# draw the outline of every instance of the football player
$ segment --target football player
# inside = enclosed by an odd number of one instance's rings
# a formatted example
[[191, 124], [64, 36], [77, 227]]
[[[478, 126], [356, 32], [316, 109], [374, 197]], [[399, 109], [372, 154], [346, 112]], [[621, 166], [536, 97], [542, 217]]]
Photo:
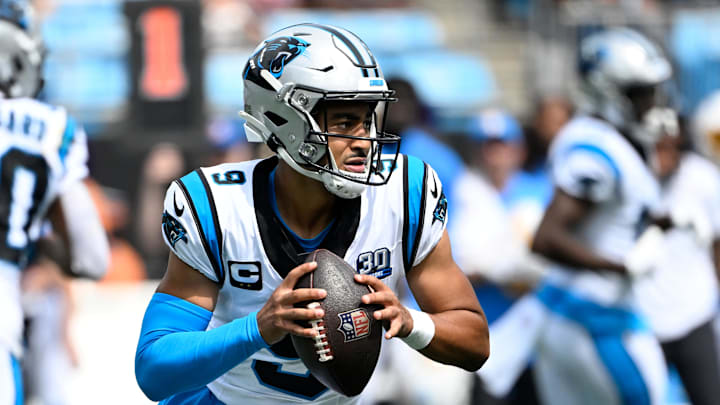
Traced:
[[536, 368], [539, 392], [545, 404], [657, 404], [663, 400], [666, 372], [662, 352], [647, 324], [638, 314], [632, 291], [634, 278], [649, 270], [662, 238], [662, 231], [654, 223], [665, 217], [658, 184], [645, 162], [658, 134], [645, 125], [646, 119], [657, 112], [658, 87], [671, 77], [671, 66], [658, 47], [640, 33], [626, 28], [612, 28], [590, 35], [581, 41], [579, 52], [581, 77], [588, 103], [588, 111], [573, 118], [561, 131], [551, 146], [550, 160], [555, 192], [535, 237], [533, 249], [555, 262], [536, 296], [545, 306], [549, 314], [539, 338]]
[[[319, 383], [296, 356], [288, 334], [311, 337], [316, 333], [294, 322], [320, 318], [323, 311], [292, 307], [299, 302], [322, 299], [327, 292], [317, 289], [292, 290], [299, 277], [315, 269], [316, 263], [302, 264], [307, 253], [321, 247], [335, 252], [358, 270], [355, 280], [374, 289], [362, 301], [383, 306], [372, 315], [389, 325], [384, 338], [399, 338], [431, 359], [476, 371], [487, 359], [489, 347], [486, 320], [468, 280], [453, 261], [445, 228], [447, 200], [434, 170], [417, 158], [397, 154], [382, 155], [383, 146], [396, 151], [398, 138], [383, 131], [384, 110], [392, 97], [374, 56], [357, 36], [342, 28], [313, 24], [299, 24], [277, 31], [259, 45], [241, 73], [245, 84], [245, 109], [241, 112], [249, 141], [266, 143], [277, 155], [267, 159], [201, 168], [175, 181], [167, 190], [162, 234], [171, 250], [167, 271], [147, 309], [136, 354], [136, 379], [148, 398], [168, 404], [205, 403], [278, 403], [282, 402], [355, 403], [359, 398], [346, 398]], [[395, 290], [405, 277], [422, 311], [409, 310], [399, 302]]]
[[[647, 315], [649, 322], [660, 342], [666, 358], [677, 370], [690, 402], [695, 405], [714, 404], [720, 400], [720, 370], [714, 321], [717, 316], [718, 292], [716, 269], [720, 266], [720, 177], [717, 166], [698, 154], [687, 149], [684, 135], [672, 110], [667, 111], [665, 122], [657, 120], [666, 134], [657, 144], [654, 155], [654, 168], [661, 181], [662, 196], [674, 217], [687, 217], [691, 226], [667, 231], [662, 248], [658, 253], [655, 268], [650, 277], [643, 278], [635, 285], [641, 309]], [[713, 140], [719, 129], [717, 118], [720, 111], [717, 98], [712, 97], [707, 101], [702, 103], [694, 118], [697, 139]], [[709, 158], [713, 158], [713, 150], [708, 143], [700, 143], [701, 151]]]
[[22, 354], [21, 345], [23, 318], [20, 299], [20, 284], [21, 270], [26, 266], [32, 246], [41, 234], [41, 226], [47, 218], [68, 248], [56, 260], [66, 262], [70, 274], [100, 279], [107, 267], [108, 244], [97, 214], [82, 180], [88, 175], [86, 136], [80, 125], [62, 108], [49, 105], [33, 99], [40, 89], [43, 52], [40, 41], [31, 34], [28, 8], [22, 1], [2, 0], [0, 4], [0, 233], [0, 371], [0, 405], [22, 403], [22, 389], [18, 360]]

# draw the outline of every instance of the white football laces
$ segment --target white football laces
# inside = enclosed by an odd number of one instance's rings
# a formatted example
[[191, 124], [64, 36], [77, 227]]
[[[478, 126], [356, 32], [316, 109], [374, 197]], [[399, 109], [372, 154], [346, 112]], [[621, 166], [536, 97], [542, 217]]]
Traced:
[[[317, 353], [319, 362], [326, 362], [334, 359], [326, 336], [324, 323], [322, 319], [308, 321], [317, 334], [313, 339], [315, 341], [314, 345], [316, 349], [316, 355]], [[320, 307], [319, 302], [312, 302], [307, 305], [307, 308], [312, 309]]]

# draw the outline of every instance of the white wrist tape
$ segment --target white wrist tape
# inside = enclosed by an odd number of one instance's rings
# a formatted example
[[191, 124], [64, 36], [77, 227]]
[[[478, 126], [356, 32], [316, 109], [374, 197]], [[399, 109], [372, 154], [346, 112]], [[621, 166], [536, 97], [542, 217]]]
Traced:
[[661, 252], [664, 246], [664, 233], [658, 226], [652, 225], [646, 229], [626, 255], [624, 262], [626, 268], [631, 275], [639, 277], [648, 274], [657, 267], [660, 256], [659, 252]]
[[414, 349], [420, 350], [428, 346], [435, 335], [435, 325], [431, 318], [427, 313], [407, 308], [413, 320], [413, 328], [409, 335], [400, 339]]

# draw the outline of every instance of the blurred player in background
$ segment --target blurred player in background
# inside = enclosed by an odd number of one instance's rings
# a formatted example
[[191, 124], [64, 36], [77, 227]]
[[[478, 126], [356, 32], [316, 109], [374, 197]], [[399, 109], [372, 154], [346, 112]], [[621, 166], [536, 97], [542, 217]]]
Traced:
[[25, 400], [29, 403], [47, 405], [58, 405], [71, 404], [68, 380], [70, 373], [78, 364], [76, 350], [69, 332], [71, 318], [74, 313], [74, 306], [71, 287], [68, 278], [63, 275], [63, 270], [49, 254], [41, 253], [34, 257], [30, 265], [22, 271], [22, 300], [25, 323], [25, 350], [23, 354], [22, 365]]
[[[347, 398], [327, 389], [310, 374], [295, 353], [288, 334], [311, 337], [317, 333], [294, 322], [321, 318], [322, 311], [292, 307], [299, 302], [322, 299], [327, 292], [316, 289], [292, 290], [299, 277], [315, 269], [315, 263], [302, 264], [307, 253], [319, 248], [329, 249], [357, 267], [356, 281], [370, 286], [375, 291], [362, 299], [385, 307], [372, 315], [389, 325], [384, 338], [398, 337], [430, 359], [476, 371], [487, 359], [489, 347], [485, 317], [466, 277], [452, 259], [446, 228], [447, 201], [436, 172], [420, 159], [397, 154], [398, 137], [384, 132], [384, 107], [393, 99], [373, 55], [358, 37], [344, 29], [314, 24], [299, 24], [276, 32], [258, 46], [243, 72], [245, 91], [245, 128], [249, 141], [266, 143], [278, 155], [268, 159], [222, 165], [195, 171], [173, 182], [166, 195], [163, 225], [165, 240], [171, 250], [167, 271], [147, 309], [136, 354], [136, 379], [148, 397], [166, 404], [213, 403], [276, 403], [280, 402], [355, 403], [359, 398]], [[396, 297], [398, 285], [405, 277], [422, 311], [408, 310]], [[391, 155], [381, 155], [385, 145], [395, 150]]]
[[[716, 271], [718, 263], [714, 263], [711, 247], [720, 245], [720, 173], [715, 165], [697, 154], [689, 151], [675, 113], [668, 109], [662, 114], [655, 114], [656, 125], [663, 135], [652, 154], [653, 166], [660, 180], [662, 197], [674, 217], [692, 217], [692, 227], [673, 228], [667, 231], [661, 248], [656, 253], [656, 263], [651, 274], [640, 279], [635, 285], [640, 309], [647, 317], [651, 327], [660, 341], [667, 361], [677, 369], [691, 403], [695, 405], [716, 404], [720, 402], [720, 376], [714, 320], [717, 314], [718, 294]], [[712, 113], [717, 115], [720, 111], [716, 106]]]
[[23, 316], [20, 295], [20, 271], [28, 264], [30, 249], [40, 236], [42, 223], [47, 218], [51, 221], [53, 230], [66, 247], [53, 250], [65, 256], [52, 258], [73, 275], [100, 278], [107, 267], [108, 245], [91, 199], [82, 181], [87, 175], [87, 148], [84, 130], [62, 109], [33, 100], [41, 87], [42, 46], [32, 33], [28, 6], [22, 1], [2, 0], [0, 5], [0, 231], [4, 235], [0, 239], [0, 360], [0, 405], [22, 403], [22, 387], [18, 362], [22, 352], [21, 340]]
[[160, 238], [155, 235], [156, 230], [161, 224], [161, 218], [157, 218], [157, 212], [162, 209], [165, 190], [172, 180], [186, 171], [188, 165], [180, 147], [172, 143], [163, 142], [155, 145], [149, 150], [143, 164], [137, 196], [137, 210], [134, 216], [136, 233], [135, 237], [138, 241], [143, 258], [146, 263], [149, 277], [155, 279], [162, 278], [162, 267], [166, 261], [167, 249]]
[[[543, 319], [534, 315], [543, 313], [536, 310], [537, 306], [527, 306], [523, 300], [519, 307], [512, 309], [517, 300], [533, 289], [543, 272], [543, 265], [530, 250], [530, 244], [552, 191], [552, 186], [546, 178], [527, 173], [521, 169], [526, 154], [523, 131], [518, 121], [510, 113], [498, 108], [489, 108], [476, 115], [471, 122], [469, 133], [471, 143], [468, 149], [472, 152], [471, 165], [479, 171], [499, 196], [502, 204], [503, 215], [496, 217], [505, 219], [504, 229], [489, 228], [483, 223], [476, 223], [473, 233], [480, 229], [497, 243], [503, 243], [502, 247], [491, 245], [496, 251], [484, 253], [476, 246], [474, 262], [479, 265], [485, 256], [504, 257], [504, 263], [496, 259], [496, 264], [506, 265], [484, 270], [479, 266], [468, 266], [467, 270], [474, 270], [473, 286], [486, 314], [490, 328], [491, 340], [504, 343], [495, 346], [493, 356], [479, 374], [488, 393], [498, 398], [497, 403], [530, 405], [537, 402], [531, 370], [528, 366], [533, 353], [533, 341], [530, 337], [531, 325]], [[456, 222], [474, 222], [484, 215], [466, 211], [462, 220]], [[465, 238], [463, 242], [474, 239], [477, 243], [482, 237]], [[508, 234], [510, 240], [501, 237]]]
[[548, 177], [546, 181], [550, 182], [547, 164], [549, 148], [555, 137], [572, 116], [574, 108], [569, 99], [563, 94], [548, 93], [537, 96], [533, 108], [533, 112], [529, 120], [529, 124], [524, 130], [527, 155], [523, 168], [526, 173], [540, 177]]
[[[699, 105], [692, 119], [690, 134], [692, 135], [692, 145], [706, 158], [720, 168], [720, 91], [716, 90], [707, 96]], [[720, 241], [715, 240], [712, 245], [713, 257], [716, 268], [716, 275], [720, 281]], [[720, 314], [715, 319], [715, 327], [716, 335], [720, 335], [717, 330], [720, 330]], [[716, 345], [720, 345], [720, 339], [716, 339]]]
[[537, 296], [549, 313], [540, 336], [535, 370], [541, 399], [547, 404], [657, 404], [663, 402], [667, 376], [661, 349], [644, 320], [639, 316], [632, 292], [634, 278], [649, 271], [662, 239], [662, 231], [651, 222], [665, 216], [660, 197], [660, 188], [646, 163], [658, 134], [645, 126], [645, 120], [656, 111], [658, 87], [671, 77], [671, 66], [658, 47], [636, 31], [624, 28], [612, 28], [586, 37], [580, 44], [579, 65], [589, 111], [572, 119], [555, 139], [551, 147], [550, 157], [555, 193], [536, 234], [533, 249], [555, 262]]
[[[183, 174], [191, 165], [179, 145], [171, 143], [164, 142], [153, 145], [144, 162], [138, 191], [137, 212], [135, 219], [136, 238], [139, 242], [151, 279], [161, 279], [164, 273], [163, 268], [167, 261], [167, 249], [161, 238], [157, 237], [156, 231], [161, 224], [161, 219], [156, 214], [162, 207], [166, 189], [173, 180]], [[216, 119], [210, 122], [206, 131], [206, 137], [210, 149], [202, 159], [202, 166], [212, 166], [218, 164], [249, 160], [256, 157], [256, 148], [246, 140], [242, 120], [235, 118], [231, 119]]]
[[[526, 154], [523, 130], [517, 120], [511, 114], [501, 109], [491, 108], [483, 111], [473, 119], [469, 130], [471, 141], [468, 148], [472, 153], [471, 166], [479, 170], [499, 195], [510, 222], [508, 226], [514, 238], [521, 246], [521, 251], [511, 253], [513, 265], [506, 269], [494, 269], [499, 273], [489, 279], [495, 282], [506, 284], [516, 282], [533, 284], [541, 277], [542, 268], [527, 254], [534, 234], [552, 194], [552, 186], [549, 180], [524, 171], [522, 167]], [[501, 315], [505, 308], [501, 304], [492, 319]], [[465, 214], [470, 217], [470, 213]]]
[[109, 245], [109, 264], [105, 275], [101, 280], [101, 284], [116, 283], [137, 283], [147, 279], [146, 265], [140, 254], [124, 237], [120, 232], [130, 219], [130, 210], [125, 193], [120, 190], [102, 186], [91, 178], [85, 181], [99, 215], [101, 222], [106, 233]]
[[[465, 136], [463, 147], [467, 154], [468, 170], [459, 177], [455, 194], [456, 202], [456, 209], [450, 212], [451, 223], [449, 230], [454, 242], [453, 255], [474, 284], [476, 294], [486, 296], [484, 288], [489, 279], [497, 283], [510, 282], [527, 251], [511, 224], [511, 218], [502, 194], [505, 181], [519, 167], [522, 157], [522, 146], [515, 144], [522, 135], [516, 121], [511, 122], [516, 126], [508, 125], [504, 118], [509, 116], [496, 109], [477, 116], [471, 126], [469, 134]], [[488, 307], [482, 306], [490, 323], [500, 315], [507, 306], [507, 298], [497, 305], [495, 301], [489, 300]], [[493, 134], [481, 130], [479, 121], [490, 115], [498, 119], [489, 131]], [[494, 165], [494, 170], [487, 170], [487, 165]], [[484, 229], [479, 234], [478, 229]]]

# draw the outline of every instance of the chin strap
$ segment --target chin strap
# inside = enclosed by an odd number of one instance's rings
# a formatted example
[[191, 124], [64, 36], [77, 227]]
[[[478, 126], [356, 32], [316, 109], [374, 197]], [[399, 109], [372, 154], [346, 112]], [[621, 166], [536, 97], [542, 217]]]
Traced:
[[296, 171], [306, 176], [322, 182], [327, 190], [334, 195], [344, 199], [352, 199], [361, 195], [365, 188], [365, 185], [351, 181], [343, 179], [328, 172], [320, 171], [313, 171], [304, 168], [294, 161], [284, 147], [281, 146], [277, 148], [277, 155]]
[[323, 183], [328, 191], [337, 196], [344, 199], [353, 199], [359, 197], [364, 191], [366, 187], [364, 184], [358, 183], [344, 179], [327, 172], [323, 172], [322, 175], [324, 178]]

